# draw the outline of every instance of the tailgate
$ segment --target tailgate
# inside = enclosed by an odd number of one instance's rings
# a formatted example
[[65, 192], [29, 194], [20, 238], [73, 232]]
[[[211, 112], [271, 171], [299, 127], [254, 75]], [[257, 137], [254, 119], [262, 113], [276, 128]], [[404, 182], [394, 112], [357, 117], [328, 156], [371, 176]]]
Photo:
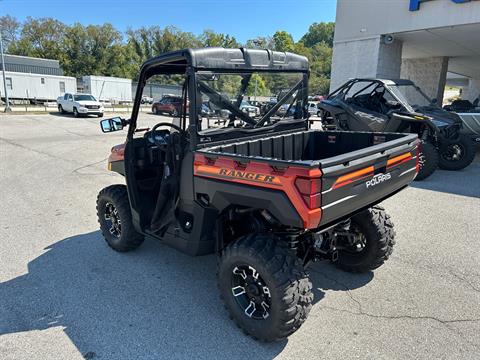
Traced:
[[349, 153], [322, 161], [322, 215], [320, 226], [326, 225], [354, 212], [371, 206], [387, 198], [403, 188], [413, 180], [417, 173], [417, 146], [419, 141], [415, 134], [405, 134], [404, 137], [367, 148]]

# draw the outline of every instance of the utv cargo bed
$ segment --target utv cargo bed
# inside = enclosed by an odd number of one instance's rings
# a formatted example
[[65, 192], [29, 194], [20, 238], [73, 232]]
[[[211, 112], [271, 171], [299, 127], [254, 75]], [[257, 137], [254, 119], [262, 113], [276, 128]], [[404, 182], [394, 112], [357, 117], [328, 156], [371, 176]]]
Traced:
[[[194, 167], [196, 189], [203, 189], [208, 200], [219, 206], [231, 192], [243, 200], [245, 206], [252, 206], [251, 201], [257, 202], [259, 208], [271, 210], [273, 216], [290, 225], [309, 229], [322, 228], [336, 223], [352, 213], [374, 205], [404, 188], [416, 175], [418, 167], [416, 148], [419, 140], [415, 134], [354, 132], [309, 130], [289, 133], [245, 141], [227, 142], [196, 151]], [[210, 183], [216, 179], [233, 183], [229, 187], [218, 184], [222, 190]], [[272, 202], [281, 201], [285, 199], [284, 211], [278, 212], [278, 203], [273, 206]], [[273, 190], [273, 192], [262, 191], [257, 192], [253, 190], [252, 185]]]

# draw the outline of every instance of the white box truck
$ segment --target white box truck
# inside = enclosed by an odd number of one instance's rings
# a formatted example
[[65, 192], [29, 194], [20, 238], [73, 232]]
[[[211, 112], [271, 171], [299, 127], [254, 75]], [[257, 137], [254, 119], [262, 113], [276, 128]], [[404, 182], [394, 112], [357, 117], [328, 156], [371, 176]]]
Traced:
[[132, 101], [132, 79], [112, 77], [88, 75], [82, 77], [83, 85], [83, 93], [91, 94], [100, 101], [108, 101], [113, 103], [128, 102]]

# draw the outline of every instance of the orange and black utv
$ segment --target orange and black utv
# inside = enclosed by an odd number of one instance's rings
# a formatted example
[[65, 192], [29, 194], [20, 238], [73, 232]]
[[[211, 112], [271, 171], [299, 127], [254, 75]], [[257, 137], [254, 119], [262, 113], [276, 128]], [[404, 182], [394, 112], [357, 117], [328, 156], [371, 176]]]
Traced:
[[[296, 331], [306, 319], [312, 305], [313, 293], [306, 267], [311, 261], [322, 259], [333, 261], [342, 270], [360, 272], [378, 268], [391, 256], [395, 233], [389, 215], [377, 204], [406, 187], [415, 177], [418, 171], [417, 134], [324, 131], [309, 129], [307, 105], [309, 68], [307, 58], [295, 54], [254, 49], [207, 48], [183, 50], [165, 54], [147, 61], [141, 68], [133, 111], [130, 119], [115, 118], [103, 120], [100, 125], [105, 133], [128, 127], [126, 143], [113, 147], [108, 165], [109, 169], [124, 175], [126, 185], [112, 185], [98, 194], [97, 209], [101, 230], [109, 246], [118, 251], [128, 251], [136, 248], [149, 236], [192, 256], [218, 254], [218, 279], [220, 294], [232, 318], [249, 335], [263, 341], [272, 341], [284, 338]], [[184, 107], [178, 125], [169, 117], [148, 129], [137, 129], [137, 122], [143, 89], [148, 79], [157, 75], [174, 75], [182, 80], [182, 96]], [[267, 112], [253, 111], [245, 104], [256, 83], [267, 84], [272, 96], [280, 94]], [[209, 111], [201, 111], [208, 105]]]

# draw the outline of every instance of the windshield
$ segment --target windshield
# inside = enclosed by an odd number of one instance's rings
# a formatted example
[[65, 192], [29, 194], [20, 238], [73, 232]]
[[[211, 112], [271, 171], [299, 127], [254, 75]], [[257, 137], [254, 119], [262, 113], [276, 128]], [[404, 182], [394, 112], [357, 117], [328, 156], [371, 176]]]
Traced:
[[398, 85], [388, 86], [391, 92], [406, 106], [408, 110], [415, 111], [423, 107], [430, 107], [435, 105], [431, 101], [418, 87], [414, 85], [409, 84], [407, 85]]
[[74, 100], [77, 101], [96, 101], [96, 99], [91, 95], [74, 95]]
[[[198, 120], [200, 133], [213, 129], [228, 127], [243, 128], [251, 128], [269, 125], [282, 120], [302, 119], [307, 116], [303, 110], [307, 97], [303, 73], [269, 73], [265, 72], [251, 73], [228, 73], [198, 72], [197, 76], [197, 92]], [[209, 111], [201, 111], [202, 104], [206, 105]], [[254, 106], [249, 102], [254, 102]]]

